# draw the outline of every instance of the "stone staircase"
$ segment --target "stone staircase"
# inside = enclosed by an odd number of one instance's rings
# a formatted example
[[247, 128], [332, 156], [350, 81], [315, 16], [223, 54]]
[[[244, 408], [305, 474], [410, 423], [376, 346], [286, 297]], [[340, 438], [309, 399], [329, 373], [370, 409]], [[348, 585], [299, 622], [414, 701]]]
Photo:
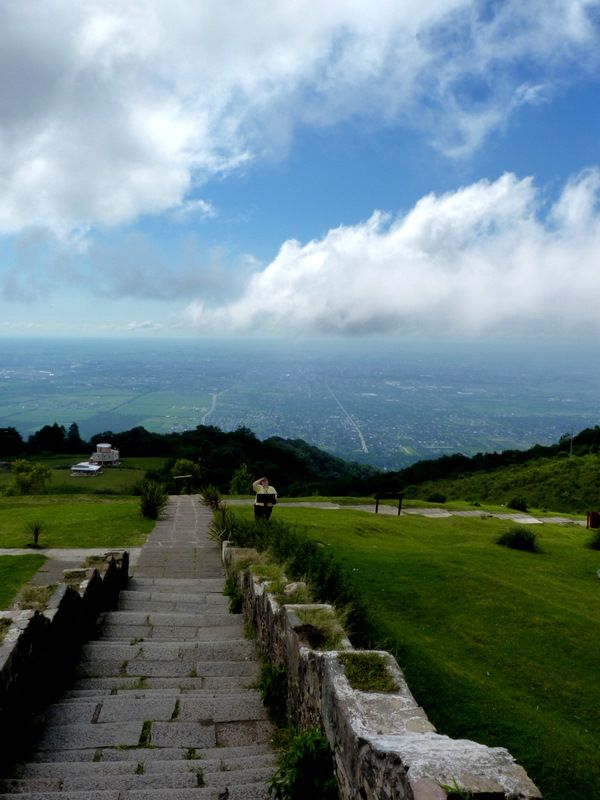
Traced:
[[267, 797], [266, 782], [274, 771], [274, 756], [269, 742], [272, 729], [257, 691], [250, 687], [259, 672], [254, 643], [244, 637], [243, 619], [228, 612], [218, 546], [206, 537], [211, 513], [188, 496], [172, 498], [166, 513], [144, 547], [127, 591], [121, 593], [119, 609], [102, 615], [99, 638], [83, 646], [75, 686], [46, 709], [44, 723], [26, 763], [17, 765], [12, 776], [0, 780], [0, 800], [18, 795], [23, 800], [126, 800], [140, 798], [152, 800], [260, 800]]

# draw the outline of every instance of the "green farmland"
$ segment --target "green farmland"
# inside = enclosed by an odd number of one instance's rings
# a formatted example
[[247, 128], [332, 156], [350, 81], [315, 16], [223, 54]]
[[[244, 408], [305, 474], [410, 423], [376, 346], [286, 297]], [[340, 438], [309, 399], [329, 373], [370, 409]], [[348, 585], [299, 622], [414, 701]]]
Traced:
[[600, 582], [595, 574], [600, 567], [600, 552], [584, 547], [590, 533], [580, 526], [545, 524], [536, 527], [541, 553], [525, 553], [498, 546], [494, 540], [509, 527], [508, 523], [494, 518], [477, 519], [454, 517], [433, 520], [415, 516], [386, 517], [348, 510], [327, 511], [281, 505], [276, 508], [277, 519], [306, 530], [309, 536], [335, 552], [370, 611], [374, 643], [394, 652], [416, 697], [440, 732], [508, 748], [543, 791], [545, 800], [589, 800], [600, 795], [600, 689], [597, 678], [600, 661]]

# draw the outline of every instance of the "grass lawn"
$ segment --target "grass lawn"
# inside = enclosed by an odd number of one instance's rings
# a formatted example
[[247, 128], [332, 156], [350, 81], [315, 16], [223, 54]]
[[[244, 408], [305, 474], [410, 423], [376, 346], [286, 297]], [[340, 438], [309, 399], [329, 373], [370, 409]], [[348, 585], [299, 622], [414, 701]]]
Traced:
[[543, 525], [534, 527], [542, 552], [538, 554], [520, 552], [496, 545], [494, 540], [511, 526], [505, 520], [450, 517], [432, 520], [419, 517], [387, 517], [347, 510], [328, 511], [280, 506], [274, 512], [280, 520], [305, 528], [312, 538], [337, 549], [337, 554], [373, 613], [376, 644], [394, 652], [417, 699], [440, 732], [508, 748], [542, 790], [545, 800], [589, 800], [600, 795], [600, 583], [595, 573], [600, 567], [600, 552], [583, 547], [591, 533], [578, 526]]
[[8, 607], [15, 596], [23, 584], [29, 581], [45, 560], [44, 556], [37, 554], [33, 555], [13, 556], [0, 556], [0, 609], [4, 610]]
[[139, 508], [139, 499], [131, 497], [75, 496], [42, 496], [0, 497], [0, 548], [23, 548], [32, 542], [31, 537], [25, 530], [26, 522], [40, 519], [45, 525], [39, 541], [40, 546], [46, 548], [69, 547], [104, 547], [108, 548], [141, 545], [156, 523], [142, 517]]
[[[89, 457], [89, 453], [83, 455], [59, 456], [32, 458], [31, 461], [48, 464], [52, 470], [52, 475], [48, 487], [49, 493], [70, 494], [121, 494], [128, 495], [133, 493], [133, 487], [144, 479], [147, 470], [157, 470], [162, 468], [166, 459], [157, 457], [144, 457], [125, 459], [119, 467], [106, 467], [100, 475], [93, 477], [86, 476], [80, 477], [72, 477], [70, 472], [71, 465], [83, 461], [87, 461]], [[0, 489], [9, 487], [13, 482], [13, 477], [10, 471], [1, 471], [0, 476]]]

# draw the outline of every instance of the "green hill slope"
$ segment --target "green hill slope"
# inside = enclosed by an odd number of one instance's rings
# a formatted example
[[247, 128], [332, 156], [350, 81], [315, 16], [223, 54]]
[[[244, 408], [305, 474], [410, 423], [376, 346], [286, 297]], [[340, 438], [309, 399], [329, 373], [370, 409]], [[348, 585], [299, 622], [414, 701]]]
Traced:
[[528, 508], [544, 509], [566, 513], [584, 513], [589, 510], [600, 510], [600, 457], [595, 454], [580, 456], [569, 456], [565, 453], [552, 458], [544, 458], [489, 471], [482, 471], [429, 481], [407, 487], [406, 496], [426, 499], [437, 495], [444, 496], [446, 500], [464, 500], [481, 503], [508, 504], [515, 498], [522, 498]]

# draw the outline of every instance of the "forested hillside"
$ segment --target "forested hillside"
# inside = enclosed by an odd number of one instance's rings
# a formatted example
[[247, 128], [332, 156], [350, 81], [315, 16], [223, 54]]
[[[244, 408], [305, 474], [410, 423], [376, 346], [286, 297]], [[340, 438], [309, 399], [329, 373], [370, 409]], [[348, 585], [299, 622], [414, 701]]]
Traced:
[[516, 499], [524, 506], [567, 512], [580, 512], [600, 507], [600, 426], [586, 429], [572, 437], [564, 435], [558, 443], [548, 446], [537, 445], [527, 450], [509, 450], [498, 453], [480, 453], [470, 458], [460, 453], [417, 463], [398, 472], [386, 472], [335, 457], [300, 439], [269, 438], [261, 441], [247, 428], [241, 427], [231, 433], [212, 426], [199, 426], [189, 431], [165, 434], [152, 433], [140, 426], [120, 433], [105, 431], [92, 436], [90, 443], [80, 439], [77, 423], [73, 423], [68, 430], [56, 424], [45, 426], [25, 441], [14, 428], [0, 428], [0, 461], [17, 457], [35, 458], [40, 456], [91, 452], [99, 442], [109, 442], [120, 450], [123, 459], [141, 456], [156, 456], [165, 458], [165, 467], [152, 477], [170, 479], [170, 469], [177, 459], [188, 459], [199, 466], [203, 483], [210, 483], [227, 493], [233, 476], [243, 464], [253, 476], [268, 475], [281, 493], [289, 496], [312, 495], [364, 496], [380, 491], [405, 491], [406, 496], [424, 499], [456, 499], [507, 505]]

